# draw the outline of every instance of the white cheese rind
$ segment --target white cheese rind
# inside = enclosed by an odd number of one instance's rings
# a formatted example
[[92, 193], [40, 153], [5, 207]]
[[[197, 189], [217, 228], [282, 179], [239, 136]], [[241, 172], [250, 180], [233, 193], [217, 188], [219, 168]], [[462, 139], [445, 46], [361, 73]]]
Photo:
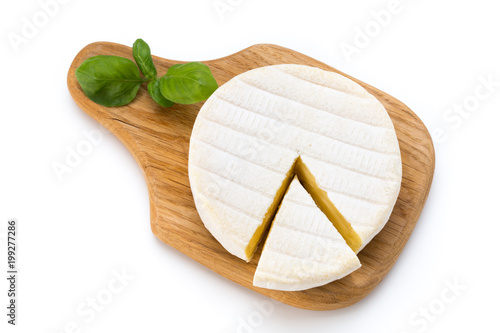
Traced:
[[292, 182], [284, 198], [273, 223], [262, 252], [254, 277], [253, 284], [259, 287], [278, 290], [291, 291], [303, 290], [323, 285], [346, 276], [361, 266], [357, 257], [333, 225], [315, 204], [312, 199], [296, 178]]
[[196, 120], [191, 137], [189, 156], [189, 177], [195, 203], [203, 223], [219, 242], [231, 253], [248, 262], [251, 258], [245, 254], [246, 246], [262, 221], [288, 171], [299, 156], [314, 176], [320, 188], [326, 191], [332, 202], [360, 236], [364, 246], [379, 232], [388, 220], [398, 196], [401, 184], [402, 168], [399, 146], [393, 125], [385, 109], [377, 99], [356, 83], [339, 74], [301, 65], [278, 65], [255, 69], [237, 76], [222, 86], [205, 102]]

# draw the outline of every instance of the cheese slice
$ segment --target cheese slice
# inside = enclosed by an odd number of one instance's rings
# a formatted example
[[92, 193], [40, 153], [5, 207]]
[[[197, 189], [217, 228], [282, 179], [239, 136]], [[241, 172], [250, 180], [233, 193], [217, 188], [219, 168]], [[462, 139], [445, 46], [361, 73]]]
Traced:
[[320, 286], [341, 278], [358, 269], [361, 265], [356, 255], [330, 221], [318, 208], [310, 196], [295, 177], [289, 187], [273, 222], [265, 243], [254, 277], [253, 284], [259, 287], [271, 289], [290, 291], [302, 290]]
[[266, 233], [282, 198], [294, 175], [298, 176], [316, 203], [341, 234], [353, 251], [358, 252], [383, 228], [391, 213], [399, 193], [402, 173], [401, 155], [394, 127], [385, 109], [379, 101], [358, 84], [339, 74], [303, 65], [276, 65], [251, 70], [235, 77], [222, 86], [205, 102], [196, 119], [190, 141], [189, 160], [189, 179], [196, 207], [205, 226], [227, 251], [244, 260], [250, 261], [260, 240]]

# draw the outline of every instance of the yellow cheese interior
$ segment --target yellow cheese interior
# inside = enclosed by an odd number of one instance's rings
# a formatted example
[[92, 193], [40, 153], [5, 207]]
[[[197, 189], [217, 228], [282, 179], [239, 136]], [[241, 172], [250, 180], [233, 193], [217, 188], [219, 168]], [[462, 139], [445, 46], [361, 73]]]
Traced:
[[299, 158], [296, 164], [296, 173], [301, 183], [311, 196], [321, 211], [325, 214], [345, 240], [348, 245], [356, 254], [362, 245], [362, 242], [358, 234], [353, 229], [349, 222], [347, 221], [330, 200], [326, 192], [318, 186], [314, 177], [302, 160]]
[[353, 229], [349, 222], [345, 219], [328, 197], [327, 193], [318, 186], [313, 175], [299, 157], [287, 174], [284, 180], [264, 218], [262, 223], [255, 232], [245, 250], [248, 262], [256, 251], [258, 245], [261, 240], [267, 233], [286, 192], [295, 174], [301, 183], [313, 199], [316, 204], [332, 223], [337, 230], [342, 236], [350, 248], [356, 253], [361, 248], [362, 242], [359, 236]]
[[285, 194], [292, 180], [294, 175], [295, 165], [297, 161], [296, 160], [292, 168], [288, 172], [286, 177], [283, 181], [281, 186], [276, 195], [272, 204], [268, 210], [263, 220], [263, 222], [257, 229], [251, 239], [245, 250], [245, 253], [248, 261], [250, 260], [255, 252], [260, 241], [267, 232], [268, 228], [275, 216], [279, 206], [282, 201]]

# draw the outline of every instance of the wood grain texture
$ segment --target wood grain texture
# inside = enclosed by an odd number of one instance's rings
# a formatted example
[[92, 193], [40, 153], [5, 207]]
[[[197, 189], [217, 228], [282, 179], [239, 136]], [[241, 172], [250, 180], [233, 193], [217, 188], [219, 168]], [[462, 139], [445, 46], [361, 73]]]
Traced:
[[[84, 95], [75, 77], [75, 69], [88, 57], [99, 55], [115, 55], [133, 59], [131, 47], [106, 42], [92, 43], [80, 51], [70, 67], [67, 80], [70, 93], [79, 107], [108, 129], [124, 143], [142, 169], [149, 189], [151, 226], [153, 232], [159, 239], [221, 275], [243, 286], [282, 302], [296, 307], [313, 310], [330, 310], [349, 306], [360, 300], [372, 291], [386, 275], [403, 249], [421, 213], [429, 192], [433, 176], [435, 160], [432, 140], [424, 124], [407, 106], [391, 96], [371, 86], [342, 73], [327, 65], [297, 52], [279, 46], [266, 44], [256, 45], [224, 58], [203, 62], [210, 67], [220, 86], [239, 73], [262, 66], [287, 63], [308, 65], [336, 72], [348, 77], [360, 84], [378, 99], [386, 107], [395, 126], [401, 149], [403, 165], [403, 178], [401, 192], [390, 219], [384, 228], [365, 248], [359, 255], [362, 267], [347, 277], [324, 286], [303, 291], [287, 292], [257, 288], [251, 285], [262, 246], [251, 261], [247, 263], [229, 254], [211, 235], [201, 221], [195, 207], [188, 180], [188, 158], [189, 140], [194, 122], [202, 103], [191, 105], [176, 105], [168, 109], [156, 105], [148, 95], [145, 83], [141, 88], [135, 100], [125, 107], [108, 108], [95, 104]], [[162, 76], [171, 65], [183, 62], [153, 57], [159, 72]]]

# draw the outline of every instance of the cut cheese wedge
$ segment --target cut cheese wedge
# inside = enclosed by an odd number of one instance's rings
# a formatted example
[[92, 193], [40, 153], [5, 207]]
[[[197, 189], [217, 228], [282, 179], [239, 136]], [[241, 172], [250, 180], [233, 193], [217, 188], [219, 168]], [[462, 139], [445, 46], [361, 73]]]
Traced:
[[397, 199], [401, 184], [402, 166], [398, 142], [393, 125], [383, 105], [362, 87], [344, 76], [312, 67], [299, 65], [276, 65], [251, 70], [235, 77], [222, 86], [205, 102], [196, 119], [190, 141], [189, 162], [190, 184], [197, 209], [205, 226], [227, 251], [244, 260], [250, 261], [258, 244], [266, 233], [286, 190], [296, 173], [316, 203], [341, 234], [354, 252], [358, 252], [381, 230], [388, 220]]
[[265, 243], [254, 277], [253, 284], [259, 287], [278, 290], [291, 291], [303, 290], [323, 285], [343, 277], [358, 269], [361, 265], [356, 255], [330, 221], [318, 208], [310, 196], [295, 177], [286, 193], [273, 222]]

